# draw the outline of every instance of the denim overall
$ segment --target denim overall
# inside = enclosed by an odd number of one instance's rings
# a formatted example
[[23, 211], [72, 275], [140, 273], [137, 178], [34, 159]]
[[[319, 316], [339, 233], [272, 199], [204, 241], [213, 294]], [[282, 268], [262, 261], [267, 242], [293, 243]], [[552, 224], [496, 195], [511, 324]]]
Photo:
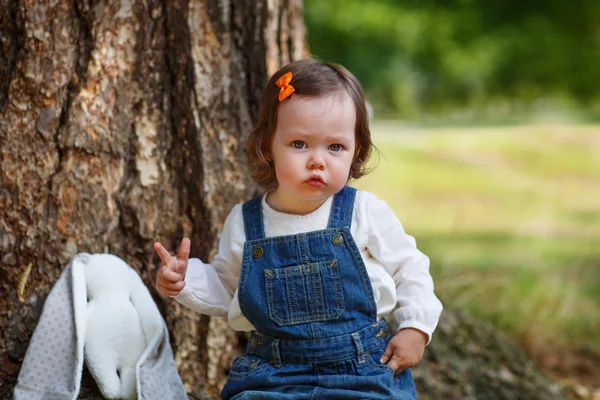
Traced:
[[407, 369], [395, 377], [391, 368], [378, 362], [391, 336], [385, 321], [376, 321], [376, 306], [370, 281], [359, 251], [351, 235], [350, 227], [356, 190], [346, 186], [334, 198], [327, 229], [292, 235], [265, 238], [260, 197], [255, 198], [242, 205], [246, 236], [238, 292], [240, 307], [243, 314], [257, 329], [250, 336], [246, 353], [236, 358], [222, 392], [222, 399], [417, 399], [411, 371]]

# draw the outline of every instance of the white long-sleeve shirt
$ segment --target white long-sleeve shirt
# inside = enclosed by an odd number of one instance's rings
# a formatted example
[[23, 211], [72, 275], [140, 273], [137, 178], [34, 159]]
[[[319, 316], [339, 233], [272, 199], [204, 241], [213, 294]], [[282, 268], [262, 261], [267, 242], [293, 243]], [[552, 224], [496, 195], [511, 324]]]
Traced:
[[[438, 322], [442, 309], [442, 304], [434, 293], [433, 281], [429, 271], [429, 258], [416, 248], [415, 238], [405, 233], [400, 222], [386, 203], [367, 191], [357, 191], [352, 218], [351, 233], [363, 259], [372, 286], [376, 304], [378, 320], [386, 319], [392, 331], [407, 328], [415, 328], [427, 334], [429, 342]], [[250, 331], [256, 329], [241, 313], [238, 298], [238, 281], [241, 268], [243, 248], [246, 239], [241, 204], [237, 204], [227, 218], [221, 235], [218, 253], [211, 264], [207, 264], [195, 258], [189, 260], [184, 289], [174, 298], [180, 303], [200, 313], [213, 316], [227, 316], [232, 328], [239, 331]], [[285, 214], [272, 209], [266, 202], [263, 195], [262, 204], [264, 228], [266, 237], [296, 234], [327, 228], [333, 196], [315, 211], [306, 215]]]

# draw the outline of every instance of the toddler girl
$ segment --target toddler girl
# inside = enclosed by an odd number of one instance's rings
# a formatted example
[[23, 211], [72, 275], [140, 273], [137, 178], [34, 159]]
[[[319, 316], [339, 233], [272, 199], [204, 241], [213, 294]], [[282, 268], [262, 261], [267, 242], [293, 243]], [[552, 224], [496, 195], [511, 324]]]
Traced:
[[263, 94], [257, 125], [250, 135], [247, 148], [253, 178], [261, 183], [276, 183], [276, 188], [233, 209], [225, 222], [217, 254], [210, 265], [189, 257], [190, 241], [183, 238], [178, 255], [173, 257], [157, 242], [154, 247], [163, 261], [157, 275], [157, 289], [193, 310], [212, 316], [227, 316], [232, 329], [251, 332], [246, 354], [235, 358], [222, 394], [225, 399], [415, 399], [416, 394], [410, 368], [419, 362], [437, 324], [443, 306], [434, 294], [428, 258], [416, 248], [414, 239], [405, 233], [401, 224], [387, 205], [372, 194], [346, 186], [349, 179], [362, 177], [372, 146], [364, 97], [359, 83], [351, 73], [339, 65], [304, 59], [285, 66], [271, 77]]

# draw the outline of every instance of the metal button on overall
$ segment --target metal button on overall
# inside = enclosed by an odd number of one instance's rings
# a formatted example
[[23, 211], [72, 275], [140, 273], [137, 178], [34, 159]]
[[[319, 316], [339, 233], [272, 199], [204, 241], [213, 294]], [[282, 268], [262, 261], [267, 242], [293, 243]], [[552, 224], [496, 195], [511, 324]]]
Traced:
[[379, 333], [384, 339], [388, 337], [388, 331], [386, 330], [387, 329], [381, 328]]
[[341, 246], [343, 243], [344, 239], [343, 239], [342, 235], [336, 234], [338, 235], [334, 235], [332, 239], [332, 243], [336, 246]]
[[260, 246], [255, 246], [252, 251], [253, 256], [256, 258], [261, 258], [264, 253], [264, 251], [262, 247]]

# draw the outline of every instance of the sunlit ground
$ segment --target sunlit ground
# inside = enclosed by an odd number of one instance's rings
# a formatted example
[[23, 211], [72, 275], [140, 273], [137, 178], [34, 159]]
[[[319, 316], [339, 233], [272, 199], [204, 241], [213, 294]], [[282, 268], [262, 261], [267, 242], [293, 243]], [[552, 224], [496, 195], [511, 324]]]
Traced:
[[537, 347], [583, 348], [600, 349], [600, 126], [535, 126], [452, 129], [412, 129], [393, 122], [375, 122], [372, 127], [375, 143], [382, 153], [376, 170], [352, 185], [374, 192], [394, 209], [408, 233], [416, 237], [418, 246], [430, 256], [437, 293], [446, 306], [464, 309], [491, 322], [522, 343]]

